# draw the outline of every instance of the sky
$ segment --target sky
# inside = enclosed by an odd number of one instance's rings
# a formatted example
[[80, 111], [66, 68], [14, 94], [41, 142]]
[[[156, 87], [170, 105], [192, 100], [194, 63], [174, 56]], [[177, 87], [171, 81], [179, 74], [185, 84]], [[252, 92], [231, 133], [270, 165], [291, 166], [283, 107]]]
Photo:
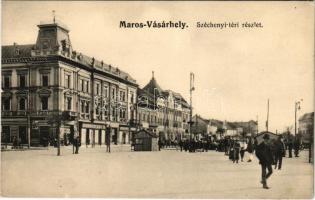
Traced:
[[[267, 113], [267, 100], [270, 99], [269, 124], [269, 131], [283, 131], [286, 127], [294, 125], [294, 109], [295, 101], [302, 99], [301, 108], [298, 112], [298, 117], [305, 113], [314, 111], [314, 7], [312, 2], [129, 2], [86, 2], [82, 1], [74, 2], [53, 1], [43, 2], [31, 2], [3, 1], [2, 6], [2, 45], [12, 45], [14, 41], [19, 44], [35, 44], [38, 31], [37, 25], [42, 21], [51, 21], [53, 17], [52, 10], [55, 10], [56, 19], [63, 22], [70, 30], [70, 38], [73, 49], [117, 67], [129, 73], [137, 82], [141, 88], [150, 81], [153, 70], [155, 77], [162, 89], [170, 89], [180, 93], [189, 101], [189, 75], [192, 71], [195, 75], [195, 90], [193, 94], [193, 113], [204, 117], [230, 121], [239, 121], [258, 120], [260, 132], [264, 130]], [[163, 21], [186, 22], [189, 26], [184, 29], [129, 29], [119, 28], [119, 23], [124, 20], [131, 22], [145, 22], [149, 20]], [[197, 22], [227, 23], [232, 22], [261, 22], [264, 28], [233, 28], [221, 29], [196, 27]]]

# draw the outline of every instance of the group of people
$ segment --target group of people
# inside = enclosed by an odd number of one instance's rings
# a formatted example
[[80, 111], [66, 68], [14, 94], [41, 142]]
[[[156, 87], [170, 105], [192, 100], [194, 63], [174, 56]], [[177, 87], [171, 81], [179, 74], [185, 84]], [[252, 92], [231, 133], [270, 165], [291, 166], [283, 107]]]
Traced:
[[244, 160], [245, 153], [247, 150], [248, 154], [248, 158], [247, 162], [251, 162], [253, 158], [254, 145], [251, 138], [248, 141], [236, 139], [226, 139], [225, 142], [226, 145], [224, 149], [225, 149], [225, 155], [228, 155], [230, 160], [234, 161], [232, 162], [234, 163], [238, 163], [241, 158], [241, 162], [245, 161]]
[[198, 140], [196, 139], [180, 139], [172, 141], [168, 140], [159, 139], [158, 142], [159, 150], [161, 150], [161, 148], [176, 148], [177, 150], [184, 151], [194, 152], [199, 151], [204, 152], [209, 150], [214, 149], [214, 143], [209, 139]]
[[[248, 156], [247, 162], [251, 162], [253, 158], [254, 151], [258, 159], [261, 166], [261, 183], [264, 189], [269, 189], [267, 184], [267, 180], [271, 175], [273, 173], [272, 168], [273, 164], [275, 169], [281, 170], [282, 166], [282, 160], [286, 155], [286, 149], [290, 150], [289, 151], [289, 158], [292, 158], [292, 149], [290, 144], [291, 143], [286, 143], [284, 139], [280, 136], [275, 140], [271, 140], [268, 134], [264, 134], [262, 142], [258, 142], [255, 138], [248, 138], [247, 140], [243, 140], [226, 138], [224, 142], [225, 146], [225, 155], [228, 155], [230, 160], [234, 163], [238, 163], [240, 158], [243, 163], [244, 159], [245, 152], [247, 152]], [[296, 157], [298, 157], [299, 145], [294, 145]], [[298, 140], [298, 137], [295, 137], [295, 140]], [[295, 144], [293, 142], [291, 144]]]

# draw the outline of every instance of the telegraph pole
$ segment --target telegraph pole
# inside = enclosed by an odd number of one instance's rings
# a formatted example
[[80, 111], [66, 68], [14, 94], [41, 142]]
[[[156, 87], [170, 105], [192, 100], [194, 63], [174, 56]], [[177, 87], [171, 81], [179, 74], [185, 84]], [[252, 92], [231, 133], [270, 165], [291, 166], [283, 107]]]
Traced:
[[296, 136], [297, 132], [297, 110], [300, 110], [302, 108], [300, 106], [302, 100], [303, 102], [303, 99], [299, 100], [301, 101], [296, 101], [295, 104], [295, 132], [294, 132]]
[[194, 75], [191, 71], [190, 76], [190, 124], [189, 128], [190, 140], [192, 139], [192, 122], [193, 124], [192, 119], [192, 91], [194, 91], [195, 90], [194, 85]]
[[268, 98], [267, 109], [267, 117], [266, 126], [266, 130], [268, 133], [269, 121], [269, 100]]

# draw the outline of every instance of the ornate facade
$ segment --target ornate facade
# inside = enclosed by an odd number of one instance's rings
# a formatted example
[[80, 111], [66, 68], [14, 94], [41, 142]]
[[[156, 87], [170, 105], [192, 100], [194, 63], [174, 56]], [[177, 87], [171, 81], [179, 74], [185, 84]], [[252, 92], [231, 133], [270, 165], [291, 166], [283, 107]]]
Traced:
[[105, 139], [115, 143], [129, 143], [132, 132], [137, 131], [132, 125], [132, 120], [136, 118], [137, 85], [136, 81], [126, 73], [117, 68], [73, 50], [69, 35], [68, 27], [60, 23], [38, 24], [39, 30], [36, 44], [26, 45], [20, 45], [2, 46], [2, 141], [12, 142], [13, 137], [19, 138], [23, 144], [44, 145], [55, 138], [58, 130], [66, 145], [76, 135], [80, 135], [81, 143], [87, 145], [104, 144]]
[[138, 89], [138, 114], [137, 118], [139, 125], [143, 128], [149, 129], [161, 138], [168, 140], [173, 140], [185, 137], [189, 137], [189, 125], [188, 125], [190, 109], [189, 105], [183, 97], [178, 93], [174, 92], [170, 90], [163, 90], [158, 84], [153, 75], [149, 83], [142, 89]]

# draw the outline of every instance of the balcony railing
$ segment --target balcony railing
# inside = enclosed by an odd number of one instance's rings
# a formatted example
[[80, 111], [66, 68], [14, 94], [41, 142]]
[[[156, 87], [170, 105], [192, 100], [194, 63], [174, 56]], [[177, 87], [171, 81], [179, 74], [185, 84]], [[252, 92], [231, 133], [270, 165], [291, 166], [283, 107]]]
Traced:
[[50, 110], [46, 111], [36, 111], [32, 112], [26, 111], [1, 111], [2, 116], [27, 116], [29, 112], [30, 114], [30, 116], [42, 116], [59, 115], [57, 114], [62, 115], [62, 113], [67, 112], [69, 116], [77, 116], [77, 113], [72, 111], [53, 111]]
[[80, 119], [90, 119], [90, 114], [88, 113], [80, 113]]
[[3, 116], [27, 116], [27, 113], [29, 112], [25, 111], [2, 111], [1, 114]]

